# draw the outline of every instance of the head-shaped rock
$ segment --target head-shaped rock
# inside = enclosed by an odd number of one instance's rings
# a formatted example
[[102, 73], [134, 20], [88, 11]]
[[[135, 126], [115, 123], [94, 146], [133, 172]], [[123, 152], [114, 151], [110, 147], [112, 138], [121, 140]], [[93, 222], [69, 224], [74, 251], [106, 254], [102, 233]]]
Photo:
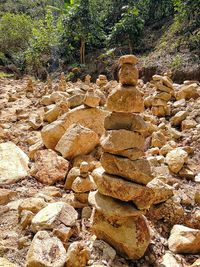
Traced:
[[118, 75], [119, 79], [119, 82], [123, 85], [135, 86], [137, 84], [139, 76], [139, 72], [136, 66], [135, 66], [138, 62], [138, 60], [136, 56], [132, 55], [126, 55], [119, 58], [119, 65], [120, 67]]

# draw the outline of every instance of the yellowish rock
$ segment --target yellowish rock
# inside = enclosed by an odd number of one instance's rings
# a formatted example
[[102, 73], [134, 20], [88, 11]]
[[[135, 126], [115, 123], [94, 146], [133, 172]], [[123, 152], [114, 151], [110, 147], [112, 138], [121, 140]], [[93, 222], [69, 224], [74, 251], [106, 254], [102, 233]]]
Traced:
[[36, 152], [34, 159], [35, 159], [35, 162], [31, 170], [31, 175], [33, 176], [39, 181], [44, 184], [52, 185], [59, 181], [60, 181], [64, 180], [68, 171], [69, 163], [67, 160], [63, 159], [63, 157], [59, 156], [53, 151], [49, 149], [47, 150], [41, 150]]
[[185, 254], [186, 253], [196, 254], [200, 253], [200, 230], [196, 229], [189, 228], [182, 225], [174, 225], [171, 231], [170, 236], [168, 240], [168, 245], [170, 250], [175, 253]]
[[143, 133], [147, 131], [147, 126], [144, 120], [141, 116], [137, 114], [127, 113], [119, 113], [113, 112], [106, 117], [104, 122], [104, 126], [106, 130], [118, 130], [122, 129]]
[[84, 267], [86, 266], [90, 256], [89, 250], [85, 244], [83, 242], [77, 241], [78, 242], [73, 242], [69, 247], [67, 251], [67, 255], [66, 262], [67, 267]]
[[42, 209], [47, 205], [43, 198], [42, 198], [30, 197], [32, 198], [28, 198], [23, 200], [22, 201], [18, 207], [18, 211], [20, 215], [22, 212], [22, 211], [26, 210], [30, 211], [34, 213], [36, 213], [40, 211]]
[[78, 214], [74, 208], [68, 204], [67, 204], [63, 202], [56, 202], [50, 204], [46, 207], [38, 212], [34, 217], [32, 220], [32, 229], [35, 233], [36, 232], [40, 230], [50, 230], [56, 227], [60, 224], [63, 224], [67, 226], [71, 226], [75, 225], [75, 223], [78, 217]]
[[139, 113], [144, 111], [144, 106], [143, 95], [136, 87], [132, 86], [119, 86], [113, 91], [112, 91], [107, 100], [107, 108], [109, 111], [120, 112], [125, 112], [133, 113], [131, 112]]
[[129, 217], [121, 223], [113, 223], [113, 221], [108, 219], [100, 212], [96, 210], [93, 217], [92, 230], [98, 238], [103, 240], [112, 246], [124, 257], [128, 259], [137, 260], [143, 256], [150, 242], [150, 235], [148, 225], [146, 220], [144, 216], [141, 216], [134, 218]]
[[178, 173], [182, 168], [185, 162], [186, 163], [188, 159], [188, 153], [181, 148], [177, 148], [172, 150], [166, 155], [166, 163], [167, 163], [170, 170], [171, 171], [175, 173]]
[[119, 60], [119, 64], [123, 65], [124, 64], [131, 64], [136, 65], [138, 63], [138, 59], [135, 55], [129, 54], [131, 55], [125, 55], [120, 57]]
[[97, 108], [86, 108], [82, 106], [79, 107], [74, 109], [68, 112], [63, 118], [63, 119], [58, 120], [46, 126], [42, 129], [41, 134], [43, 141], [43, 142], [47, 148], [49, 148], [54, 149], [56, 145], [60, 139], [66, 131], [72, 124], [77, 123], [92, 130], [98, 134], [100, 136], [105, 132], [103, 125], [105, 116], [108, 114], [106, 111], [101, 110]]
[[145, 212], [135, 208], [132, 204], [115, 199], [114, 198], [103, 195], [97, 191], [93, 191], [95, 192], [90, 192], [88, 200], [91, 206], [92, 205], [97, 210], [101, 213], [103, 214], [109, 219], [116, 223], [126, 220], [127, 218], [140, 216]]
[[0, 267], [17, 267], [17, 265], [16, 265], [13, 263], [12, 263], [5, 258], [1, 257], [0, 258]]
[[100, 193], [104, 195], [108, 196], [124, 201], [133, 201], [133, 202], [137, 207], [137, 208], [142, 210], [144, 209], [148, 209], [154, 201], [154, 198], [155, 194], [153, 190], [153, 189], [131, 182], [124, 180], [117, 176], [106, 174], [103, 168], [98, 168], [94, 170], [92, 174], [95, 182]]
[[185, 99], [187, 100], [193, 98], [195, 99], [200, 96], [199, 95], [197, 89], [197, 85], [196, 83], [192, 83], [194, 84], [186, 85], [182, 86], [176, 94], [176, 96], [175, 94], [176, 100]]
[[1, 189], [0, 187], [0, 205], [4, 205], [8, 203], [11, 199], [17, 195], [17, 192], [7, 189]]
[[8, 184], [13, 183], [28, 176], [28, 172], [29, 168], [28, 166], [29, 160], [28, 156], [18, 147], [13, 143], [11, 142], [0, 143], [0, 185], [3, 184]]
[[61, 153], [63, 157], [68, 159], [73, 158], [79, 155], [86, 154], [90, 153], [99, 143], [99, 138], [96, 132], [93, 131], [88, 128], [82, 126], [78, 124], [72, 124], [61, 138], [57, 144], [55, 148], [57, 151]]
[[87, 175], [89, 176], [85, 178], [80, 177], [76, 177], [72, 184], [72, 187], [71, 187], [74, 192], [78, 193], [82, 193], [91, 191], [96, 189], [96, 186], [91, 175]]
[[103, 149], [104, 149], [104, 151], [115, 154], [119, 151], [127, 150], [128, 149], [137, 148], [141, 150], [144, 150], [145, 138], [140, 134], [136, 132], [124, 130], [123, 129], [121, 130], [114, 130], [106, 131], [106, 133], [102, 136], [100, 141]]
[[153, 179], [152, 175], [151, 168], [149, 161], [145, 159], [132, 160], [107, 153], [103, 153], [102, 157], [101, 158], [101, 162], [102, 166], [108, 174], [118, 175], [128, 180], [141, 184], [146, 184], [152, 180]]
[[92, 107], [97, 107], [99, 105], [101, 98], [96, 94], [94, 93], [96, 92], [92, 92], [88, 91], [85, 96], [83, 103], [87, 106]]
[[186, 111], [180, 111], [174, 115], [171, 119], [170, 122], [171, 120], [171, 124], [176, 126], [180, 125], [183, 120], [185, 120], [186, 116], [187, 118], [188, 112]]
[[126, 85], [133, 86], [137, 85], [137, 84], [139, 77], [139, 72], [137, 68], [133, 65], [131, 64], [125, 63], [120, 66], [120, 69], [118, 74], [119, 80], [122, 85]]
[[64, 266], [66, 259], [66, 251], [61, 241], [56, 237], [52, 237], [48, 232], [44, 231], [39, 231], [34, 237], [28, 252], [27, 254], [27, 258], [26, 267], [64, 267]]

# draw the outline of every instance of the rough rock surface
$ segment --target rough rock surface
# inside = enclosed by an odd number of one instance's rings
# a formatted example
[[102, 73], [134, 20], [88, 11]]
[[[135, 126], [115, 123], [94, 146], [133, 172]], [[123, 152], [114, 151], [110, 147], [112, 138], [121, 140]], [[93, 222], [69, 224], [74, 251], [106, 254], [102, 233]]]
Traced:
[[136, 259], [140, 258], [144, 253], [149, 243], [150, 239], [150, 235], [146, 220], [144, 216], [140, 216], [135, 218], [130, 218], [132, 217], [127, 218], [122, 222], [115, 221], [106, 218], [103, 214], [96, 210], [93, 219], [93, 224], [92, 229], [97, 237], [104, 240], [110, 244], [110, 245], [115, 247], [125, 258]]
[[146, 159], [131, 160], [126, 158], [113, 155], [109, 153], [103, 153], [101, 160], [102, 167], [104, 168], [107, 173], [115, 175], [118, 175], [125, 178], [125, 179], [130, 180], [136, 182], [140, 184], [146, 184], [152, 180], [153, 179], [152, 175], [151, 168], [149, 161]]
[[181, 148], [177, 148], [172, 150], [166, 155], [166, 163], [168, 164], [169, 168], [172, 172], [177, 173], [181, 170], [185, 162], [186, 163], [188, 159], [188, 153]]
[[73, 242], [69, 247], [67, 251], [66, 265], [69, 267], [85, 267], [89, 259], [90, 254], [88, 249], [86, 245], [82, 242]]
[[111, 92], [111, 93], [108, 98], [107, 103], [107, 107], [109, 111], [120, 112], [131, 112], [129, 113], [136, 112], [144, 112], [143, 96], [141, 92], [135, 87], [128, 87], [128, 88], [124, 86], [124, 87], [119, 86], [115, 91]]
[[82, 126], [78, 124], [72, 124], [61, 138], [57, 144], [55, 148], [57, 151], [61, 153], [63, 157], [68, 159], [73, 158], [79, 155], [86, 154], [90, 153], [99, 143], [99, 138], [96, 132], [93, 131], [88, 128]]
[[27, 255], [27, 262], [26, 266], [29, 267], [64, 267], [64, 265], [66, 261], [66, 251], [61, 241], [56, 237], [51, 237], [51, 236], [48, 232], [44, 231], [39, 231], [35, 236], [32, 242]]
[[46, 207], [36, 214], [32, 220], [32, 229], [35, 233], [36, 232], [40, 230], [48, 230], [52, 229], [62, 223], [66, 226], [71, 226], [75, 225], [76, 219], [78, 218], [78, 214], [74, 208], [66, 203], [62, 202], [56, 202], [50, 204]]
[[5, 143], [1, 143], [0, 146], [0, 184], [6, 184], [13, 183], [21, 179], [25, 178], [28, 174], [29, 166], [28, 168], [29, 159], [27, 155], [18, 147], [13, 143], [11, 142], [7, 142]]
[[149, 208], [154, 201], [154, 198], [155, 194], [153, 190], [147, 187], [134, 183], [126, 181], [122, 179], [117, 176], [111, 175], [105, 173], [103, 168], [98, 168], [93, 171], [93, 174], [94, 180], [97, 185], [99, 192], [103, 194], [104, 195], [119, 199], [123, 201], [132, 201], [136, 205], [138, 209], [145, 209]]
[[31, 175], [35, 177], [36, 179], [42, 183], [50, 185], [56, 184], [54, 183], [64, 180], [68, 171], [69, 163], [67, 160], [63, 159], [63, 157], [59, 156], [53, 151], [49, 149], [47, 150], [41, 150], [36, 152], [34, 159], [35, 159], [35, 163], [32, 168], [31, 171]]
[[79, 124], [92, 130], [98, 134], [100, 137], [104, 132], [103, 122], [107, 112], [96, 108], [86, 108], [81, 106], [70, 111], [61, 119], [54, 122], [44, 127], [41, 132], [42, 138], [45, 145], [48, 148], [54, 149], [56, 145], [62, 136], [66, 131], [72, 124]]
[[196, 229], [189, 228], [182, 225], [174, 225], [171, 231], [170, 236], [168, 240], [168, 245], [170, 250], [176, 253], [189, 253], [196, 254], [200, 253], [200, 230]]
[[120, 151], [129, 150], [133, 148], [137, 148], [142, 150], [144, 147], [144, 137], [138, 133], [126, 130], [112, 130], [108, 131], [102, 136], [101, 141], [102, 149], [103, 147], [104, 151], [115, 154], [117, 154], [119, 150]]

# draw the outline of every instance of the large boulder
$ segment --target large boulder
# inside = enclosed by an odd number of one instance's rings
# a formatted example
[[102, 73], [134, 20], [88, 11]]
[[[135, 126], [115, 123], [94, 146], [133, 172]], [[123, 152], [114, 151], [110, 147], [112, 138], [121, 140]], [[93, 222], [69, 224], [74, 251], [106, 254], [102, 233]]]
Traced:
[[79, 155], [86, 154], [90, 153], [99, 143], [99, 138], [96, 132], [80, 125], [78, 124], [72, 124], [61, 138], [57, 144], [55, 148], [57, 151], [61, 153], [64, 158], [69, 158], [67, 159], [73, 158]]
[[7, 142], [5, 143], [1, 143], [0, 146], [0, 185], [5, 184], [15, 183], [15, 182], [28, 176], [28, 172], [29, 168], [28, 166], [29, 160], [28, 156], [18, 147], [13, 143], [11, 142]]
[[125, 180], [117, 176], [106, 174], [104, 170], [102, 167], [95, 169], [92, 174], [94, 178], [94, 180], [97, 186], [100, 193], [107, 196], [110, 196], [117, 199], [124, 201], [133, 201], [137, 208], [142, 210], [144, 209], [148, 209], [154, 201], [154, 198], [155, 194], [153, 190], [154, 189], [149, 188], [146, 186], [141, 185], [131, 182]]
[[196, 229], [189, 228], [182, 225], [174, 225], [171, 231], [170, 236], [168, 240], [168, 245], [170, 250], [175, 253], [189, 253], [196, 254], [200, 253], [200, 230]]
[[47, 148], [49, 148], [54, 149], [56, 145], [60, 139], [64, 134], [69, 127], [73, 124], [79, 124], [92, 130], [98, 134], [100, 137], [104, 132], [105, 131], [103, 126], [105, 117], [108, 113], [105, 111], [101, 110], [97, 108], [85, 108], [84, 106], [80, 106], [80, 107], [74, 109], [68, 112], [66, 115], [62, 117], [62, 119], [56, 121], [46, 126], [42, 129], [41, 134], [43, 141], [43, 142]]
[[103, 153], [102, 157], [101, 158], [101, 163], [106, 172], [110, 174], [117, 175], [123, 177], [128, 180], [141, 184], [146, 184], [152, 180], [153, 178], [151, 171], [151, 167], [149, 162], [146, 158], [135, 160], [131, 160], [127, 158], [121, 157], [107, 153]]
[[50, 185], [56, 184], [54, 183], [64, 180], [67, 174], [69, 165], [69, 162], [62, 157], [57, 155], [53, 150], [47, 149], [49, 150], [41, 150], [36, 152], [35, 157], [35, 162], [31, 170], [31, 174], [39, 181], [42, 183]]
[[48, 232], [44, 231], [39, 231], [34, 237], [28, 252], [27, 257], [26, 267], [64, 267], [66, 260], [66, 251], [61, 241], [56, 237], [52, 237]]
[[42, 139], [45, 146], [50, 149], [54, 149], [59, 140], [65, 132], [66, 130], [64, 126], [64, 122], [62, 119], [58, 119], [60, 120], [57, 120], [48, 125], [47, 125], [42, 129], [41, 134]]

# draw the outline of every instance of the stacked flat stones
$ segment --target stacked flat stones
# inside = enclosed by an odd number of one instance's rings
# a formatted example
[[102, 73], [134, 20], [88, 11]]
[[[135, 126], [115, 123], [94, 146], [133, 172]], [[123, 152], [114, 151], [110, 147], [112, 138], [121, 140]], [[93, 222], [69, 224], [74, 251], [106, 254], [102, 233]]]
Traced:
[[120, 85], [112, 91], [107, 100], [107, 109], [111, 112], [105, 119], [104, 126], [106, 131], [101, 140], [101, 144], [103, 149], [103, 154], [101, 158], [102, 167], [95, 169], [92, 174], [98, 189], [98, 191], [90, 193], [89, 198], [89, 203], [95, 207], [93, 215], [92, 226], [93, 231], [98, 238], [104, 240], [110, 244], [124, 257], [130, 259], [137, 259], [143, 256], [150, 242], [150, 236], [147, 222], [144, 216], [145, 210], [149, 208], [154, 200], [154, 191], [145, 185], [153, 179], [150, 165], [144, 154], [145, 139], [144, 134], [147, 129], [147, 127], [142, 117], [136, 114], [144, 111], [143, 95], [136, 87], [138, 79], [138, 71], [136, 67], [138, 60], [133, 54], [120, 57], [119, 62], [120, 66], [119, 77]]
[[165, 116], [170, 115], [170, 107], [168, 104], [168, 102], [171, 98], [174, 93], [173, 85], [173, 81], [166, 75], [162, 76], [158, 75], [154, 75], [153, 77], [154, 85], [156, 88], [157, 92], [155, 96], [153, 97], [152, 106], [152, 111], [153, 115], [161, 117]]

